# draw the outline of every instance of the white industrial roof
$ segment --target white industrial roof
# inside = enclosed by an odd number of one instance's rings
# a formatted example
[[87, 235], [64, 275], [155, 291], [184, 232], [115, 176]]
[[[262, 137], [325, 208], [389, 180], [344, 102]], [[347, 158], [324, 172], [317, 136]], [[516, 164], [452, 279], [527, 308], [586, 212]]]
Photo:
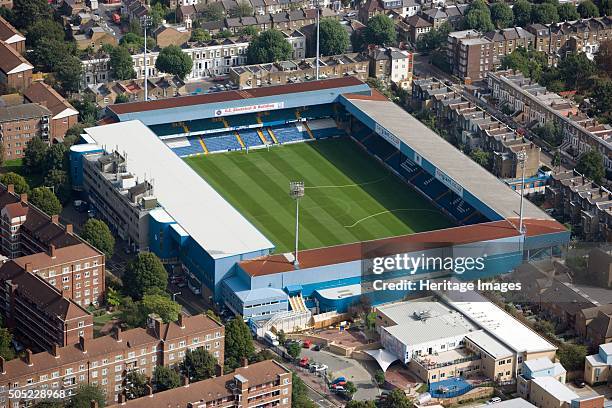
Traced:
[[467, 334], [478, 329], [458, 312], [439, 302], [417, 300], [419, 301], [401, 302], [376, 308], [396, 324], [384, 328], [388, 333], [404, 344], [409, 345], [415, 345]]
[[473, 292], [469, 294], [470, 301], [452, 300], [448, 300], [451, 305], [473, 322], [506, 346], [511, 349], [516, 353], [529, 352], [529, 353], [556, 350], [556, 347], [532, 330], [478, 293]]
[[512, 356], [513, 352], [498, 341], [493, 337], [484, 331], [480, 330], [468, 334], [466, 337], [481, 348], [487, 353], [496, 359]]
[[572, 399], [579, 398], [579, 396], [564, 384], [552, 377], [538, 377], [531, 380], [536, 384], [558, 400], [560, 401], [571, 402]]
[[109, 152], [116, 150], [127, 155], [128, 170], [139, 178], [152, 181], [155, 195], [168, 214], [197, 242], [205, 249], [212, 258], [219, 259], [242, 254], [271, 249], [274, 245], [202, 178], [172, 151], [147, 127], [139, 121], [128, 121], [84, 129], [92, 140]]

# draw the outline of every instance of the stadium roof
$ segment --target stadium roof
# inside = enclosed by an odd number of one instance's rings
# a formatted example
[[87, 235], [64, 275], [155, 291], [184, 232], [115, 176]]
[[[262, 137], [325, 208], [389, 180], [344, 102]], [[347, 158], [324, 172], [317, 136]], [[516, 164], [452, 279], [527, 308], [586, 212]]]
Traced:
[[204, 180], [173, 152], [147, 127], [139, 121], [129, 121], [84, 129], [86, 133], [98, 144], [110, 152], [116, 149], [127, 154], [128, 170], [139, 178], [151, 180], [154, 187], [155, 195], [160, 203], [176, 222], [215, 259], [271, 249], [275, 246]]
[[[442, 171], [469, 192], [500, 215], [506, 219], [519, 216], [519, 199], [518, 194], [496, 177], [475, 162], [469, 159], [456, 148], [393, 102], [382, 98], [370, 98], [353, 95], [343, 95], [349, 102], [410, 147], [424, 159]], [[550, 220], [551, 218], [528, 200], [524, 200], [524, 217], [529, 218]]]

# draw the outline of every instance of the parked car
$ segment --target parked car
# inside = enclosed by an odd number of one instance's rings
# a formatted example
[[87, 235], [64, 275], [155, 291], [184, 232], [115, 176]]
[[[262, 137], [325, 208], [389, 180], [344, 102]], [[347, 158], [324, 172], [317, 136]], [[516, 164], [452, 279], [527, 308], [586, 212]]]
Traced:
[[307, 368], [309, 364], [309, 358], [307, 357], [302, 357], [299, 362], [299, 366], [302, 367]]
[[321, 348], [320, 345], [316, 344], [312, 347], [313, 352], [314, 351], [320, 351]]
[[324, 371], [328, 369], [328, 366], [324, 364], [320, 364], [314, 363], [316, 364], [311, 364], [309, 368], [311, 372], [317, 372]]
[[302, 345], [303, 348], [309, 349], [311, 347], [312, 343], [312, 341], [310, 340], [304, 340], [303, 344]]
[[586, 386], [585, 381], [581, 378], [577, 378], [573, 381], [575, 386], [579, 388], [584, 388]]
[[487, 405], [489, 405], [501, 402], [502, 401], [500, 397], [495, 397], [491, 398], [488, 402], [487, 400]]

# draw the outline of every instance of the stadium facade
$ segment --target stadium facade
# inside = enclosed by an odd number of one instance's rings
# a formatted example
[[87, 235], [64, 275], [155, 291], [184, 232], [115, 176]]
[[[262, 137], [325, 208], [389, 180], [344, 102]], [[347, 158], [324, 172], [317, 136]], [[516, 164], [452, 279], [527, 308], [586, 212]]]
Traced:
[[[468, 279], [509, 272], [526, 258], [548, 255], [569, 241], [569, 231], [527, 200], [524, 205], [525, 234], [519, 233], [519, 197], [514, 191], [395, 104], [356, 78], [347, 77], [339, 79], [125, 104], [109, 106], [106, 124], [85, 130], [81, 143], [71, 149], [72, 179], [76, 190], [82, 191], [103, 218], [137, 249], [153, 251], [167, 264], [181, 266], [190, 278], [190, 286], [201, 288], [202, 294], [253, 321], [268, 321], [274, 316], [343, 311], [360, 297], [367, 278], [367, 258], [405, 253], [444, 257], [481, 256], [486, 257], [486, 268]], [[375, 159], [421, 194], [455, 223], [456, 227], [376, 240], [301, 251], [299, 267], [294, 265], [292, 254], [274, 253], [274, 244], [180, 158], [193, 155], [271, 147], [275, 145], [310, 141], [348, 134], [347, 143], [357, 143]], [[375, 305], [406, 294], [378, 294], [371, 299]]]

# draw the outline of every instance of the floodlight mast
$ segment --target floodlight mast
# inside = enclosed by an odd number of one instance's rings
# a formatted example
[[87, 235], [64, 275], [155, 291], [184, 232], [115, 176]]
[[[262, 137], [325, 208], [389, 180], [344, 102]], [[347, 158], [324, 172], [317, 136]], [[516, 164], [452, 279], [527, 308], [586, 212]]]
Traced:
[[522, 170], [521, 181], [520, 201], [519, 222], [519, 232], [524, 235], [525, 231], [523, 220], [523, 209], [525, 182], [525, 171], [527, 156], [525, 149], [523, 149], [517, 153], [517, 158]]
[[290, 184], [290, 195], [296, 202], [296, 214], [295, 237], [295, 255], [294, 264], [297, 268], [299, 265], [298, 255], [299, 247], [299, 201], [305, 194], [304, 181], [291, 181]]
[[144, 86], [144, 99], [146, 103], [148, 100], [148, 74], [147, 51], [147, 29], [152, 23], [152, 19], [150, 15], [146, 15], [140, 18], [140, 22], [142, 27], [144, 31]]

